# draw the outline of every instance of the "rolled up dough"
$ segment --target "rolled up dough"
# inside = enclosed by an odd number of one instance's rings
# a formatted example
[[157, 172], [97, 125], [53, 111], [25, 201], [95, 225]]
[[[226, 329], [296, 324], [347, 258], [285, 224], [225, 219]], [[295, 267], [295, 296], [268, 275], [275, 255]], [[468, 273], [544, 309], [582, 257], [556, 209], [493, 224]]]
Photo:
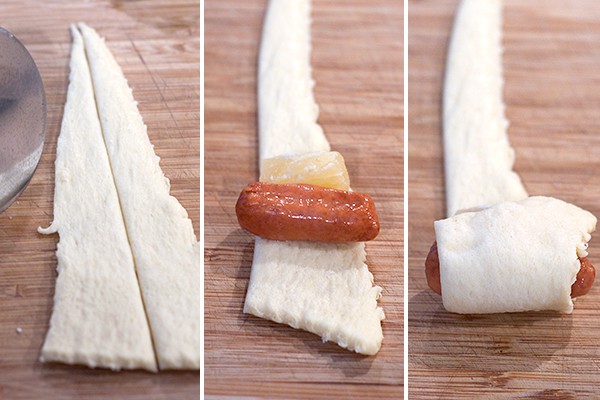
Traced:
[[490, 313], [544, 310], [554, 310], [566, 313], [572, 312], [571, 287], [580, 268], [578, 256], [586, 256], [587, 244], [596, 225], [596, 218], [590, 213], [564, 201], [548, 197], [531, 197], [520, 201], [502, 203], [480, 211], [462, 213], [450, 218], [434, 222], [438, 247], [443, 304], [448, 311], [459, 313]]

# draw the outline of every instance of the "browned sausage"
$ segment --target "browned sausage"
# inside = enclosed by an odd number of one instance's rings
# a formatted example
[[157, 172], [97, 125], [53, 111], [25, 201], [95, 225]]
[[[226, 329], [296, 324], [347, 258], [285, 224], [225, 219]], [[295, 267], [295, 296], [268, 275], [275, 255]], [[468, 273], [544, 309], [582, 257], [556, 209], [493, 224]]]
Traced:
[[[595, 269], [586, 257], [579, 258], [580, 264], [580, 269], [577, 275], [576, 279], [571, 288], [571, 297], [573, 298], [587, 294], [591, 288], [595, 279]], [[427, 282], [430, 288], [436, 293], [441, 294], [441, 287], [439, 263], [439, 257], [437, 247], [437, 242], [434, 242], [427, 257], [425, 264]]]
[[436, 293], [441, 295], [440, 265], [439, 261], [439, 257], [437, 249], [437, 243], [435, 240], [431, 247], [425, 263], [427, 282], [430, 288]]
[[375, 238], [379, 231], [379, 222], [373, 201], [368, 195], [305, 184], [278, 184], [258, 182], [249, 185], [241, 192], [236, 205], [236, 214], [241, 227], [258, 236], [275, 240], [295, 240], [329, 242], [348, 242], [367, 241]]
[[582, 258], [579, 258], [580, 264], [580, 269], [577, 275], [576, 280], [573, 284], [571, 288], [571, 296], [572, 298], [584, 295], [588, 293], [592, 286], [594, 282], [596, 273], [594, 266], [590, 263], [586, 256]]

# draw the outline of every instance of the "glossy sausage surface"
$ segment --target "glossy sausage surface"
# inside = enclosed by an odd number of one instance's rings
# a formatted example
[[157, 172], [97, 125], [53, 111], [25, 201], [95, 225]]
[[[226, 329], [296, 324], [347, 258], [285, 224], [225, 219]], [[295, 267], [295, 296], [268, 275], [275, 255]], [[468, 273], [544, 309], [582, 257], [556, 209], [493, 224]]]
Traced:
[[355, 242], [372, 240], [376, 237], [380, 229], [377, 215], [373, 201], [368, 195], [305, 184], [278, 184], [258, 182], [249, 185], [241, 192], [236, 205], [236, 214], [241, 227], [258, 236], [275, 240], [293, 240], [331, 242]]
[[[580, 264], [580, 269], [577, 275], [576, 280], [571, 287], [571, 297], [573, 298], [587, 294], [593, 285], [595, 278], [595, 269], [588, 259], [583, 257], [579, 258]], [[436, 293], [441, 294], [440, 268], [439, 257], [437, 247], [437, 242], [434, 242], [430, 250], [425, 263], [426, 276], [429, 287]]]
[[576, 280], [573, 284], [571, 288], [571, 297], [573, 298], [587, 294], [591, 288], [594, 282], [596, 273], [593, 265], [589, 261], [587, 257], [579, 258], [581, 267], [577, 275]]

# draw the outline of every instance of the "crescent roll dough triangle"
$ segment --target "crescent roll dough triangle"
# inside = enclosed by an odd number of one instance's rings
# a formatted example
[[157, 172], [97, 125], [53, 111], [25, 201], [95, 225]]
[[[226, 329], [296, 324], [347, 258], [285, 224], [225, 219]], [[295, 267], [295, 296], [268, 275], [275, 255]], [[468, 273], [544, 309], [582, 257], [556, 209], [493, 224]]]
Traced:
[[124, 224], [96, 109], [92, 84], [81, 36], [72, 25], [71, 30], [73, 38], [70, 65], [70, 80], [60, 134], [57, 145], [54, 211], [54, 220], [50, 228], [38, 230], [46, 234], [58, 232], [60, 236], [57, 253], [58, 275], [50, 324], [41, 352], [41, 360], [116, 369], [129, 368], [140, 368], [157, 371], [151, 337], [135, 273], [134, 263]]
[[170, 186], [159, 165], [159, 159], [154, 152], [136, 103], [122, 71], [104, 42], [93, 29], [84, 24], [78, 24], [84, 39], [102, 130], [136, 267], [137, 274], [151, 330], [160, 369], [198, 369], [200, 364], [200, 245], [195, 237], [192, 224], [186, 211], [176, 199], [169, 194]]
[[[244, 312], [309, 331], [321, 336], [324, 341], [334, 341], [341, 346], [360, 353], [373, 355], [378, 352], [383, 338], [380, 320], [384, 319], [383, 310], [376, 304], [382, 289], [373, 285], [373, 277], [365, 263], [366, 256], [364, 243], [331, 244], [327, 243], [274, 241], [256, 238], [250, 281], [244, 307]], [[312, 91], [313, 82], [310, 75], [310, 1], [270, 0], [265, 21], [259, 63], [259, 139], [261, 160], [275, 156], [329, 150], [329, 144], [317, 122], [318, 110]]]

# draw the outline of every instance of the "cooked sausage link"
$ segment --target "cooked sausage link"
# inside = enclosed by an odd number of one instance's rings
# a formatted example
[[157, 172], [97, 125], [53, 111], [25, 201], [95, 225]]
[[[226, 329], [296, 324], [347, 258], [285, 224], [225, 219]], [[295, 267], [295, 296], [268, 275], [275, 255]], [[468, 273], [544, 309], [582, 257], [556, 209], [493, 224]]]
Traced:
[[368, 195], [305, 184], [278, 184], [257, 182], [249, 185], [241, 192], [236, 205], [236, 214], [241, 227], [258, 236], [274, 240], [293, 240], [331, 242], [356, 242], [373, 240], [379, 232], [379, 222], [373, 201]]
[[[577, 275], [576, 279], [571, 288], [571, 297], [573, 298], [587, 294], [591, 288], [595, 279], [595, 268], [585, 256], [579, 259], [580, 263], [580, 269]], [[439, 261], [439, 257], [437, 247], [437, 242], [434, 242], [427, 257], [425, 264], [425, 269], [428, 286], [436, 293], [441, 294], [441, 287]]]
[[439, 261], [439, 257], [437, 247], [437, 243], [435, 240], [431, 247], [425, 263], [426, 270], [426, 274], [427, 282], [430, 288], [436, 293], [441, 295], [441, 286]]
[[573, 284], [571, 288], [571, 297], [573, 298], [587, 294], [591, 288], [594, 282], [596, 273], [593, 265], [589, 261], [586, 256], [582, 258], [579, 258], [580, 264], [580, 269], [577, 275], [576, 280]]

